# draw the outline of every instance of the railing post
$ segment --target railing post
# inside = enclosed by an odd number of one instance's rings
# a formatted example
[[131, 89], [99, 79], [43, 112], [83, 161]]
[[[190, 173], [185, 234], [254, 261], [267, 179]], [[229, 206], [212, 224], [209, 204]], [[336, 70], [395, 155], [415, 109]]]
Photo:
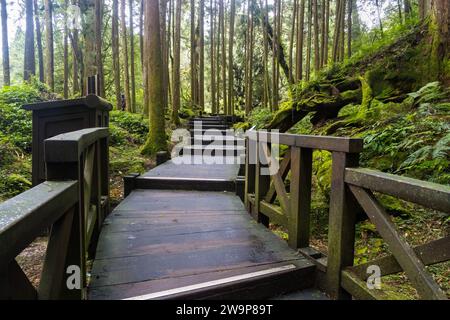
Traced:
[[310, 232], [310, 218], [311, 196], [312, 162], [312, 149], [293, 147], [291, 149], [291, 192], [289, 220], [289, 246], [293, 248], [303, 248], [309, 246]]
[[[245, 206], [248, 212], [252, 211], [251, 210], [251, 205], [249, 201], [248, 195], [255, 192], [255, 172], [256, 168], [255, 164], [251, 160], [251, 153], [255, 151], [256, 142], [251, 139], [248, 135], [245, 139], [245, 148], [246, 152], [245, 163], [245, 179], [244, 196], [244, 200]], [[252, 134], [252, 131], [247, 134]]]
[[260, 155], [261, 149], [261, 143], [267, 143], [265, 142], [260, 142], [258, 138], [256, 145], [256, 154], [255, 177], [255, 204], [252, 212], [256, 220], [260, 223], [267, 227], [269, 226], [269, 218], [260, 212], [260, 203], [268, 191], [270, 187], [270, 175], [266, 174], [265, 175], [261, 174], [262, 169], [266, 168], [266, 166], [262, 164]]
[[352, 194], [344, 180], [346, 167], [354, 167], [358, 166], [359, 158], [359, 153], [332, 152], [332, 172], [330, 201], [329, 218], [328, 251], [326, 282], [327, 291], [330, 296], [335, 299], [351, 299], [350, 295], [341, 288], [341, 272], [343, 268], [353, 265], [354, 253], [355, 229], [355, 219], [358, 205]]

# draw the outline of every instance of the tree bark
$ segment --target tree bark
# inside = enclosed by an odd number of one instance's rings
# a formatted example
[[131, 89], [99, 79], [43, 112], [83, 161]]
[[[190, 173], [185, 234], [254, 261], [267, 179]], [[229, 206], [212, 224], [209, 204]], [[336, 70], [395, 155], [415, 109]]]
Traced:
[[130, 101], [131, 105], [130, 108], [131, 112], [135, 113], [136, 111], [136, 93], [135, 70], [135, 56], [134, 35], [133, 12], [133, 0], [129, 0], [129, 15], [130, 43], [130, 85], [131, 83], [130, 92]]
[[148, 49], [145, 58], [149, 68], [149, 80], [147, 84], [146, 90], [148, 90], [150, 127], [148, 138], [146, 144], [142, 150], [143, 153], [153, 155], [162, 150], [167, 150], [165, 127], [164, 112], [166, 108], [164, 104], [163, 63], [161, 39], [161, 31], [159, 5], [159, 1], [147, 1], [145, 18], [146, 29], [146, 40]]
[[46, 82], [45, 81], [44, 72], [44, 60], [43, 55], [42, 36], [41, 25], [39, 15], [39, 10], [38, 1], [34, 0], [34, 6], [35, 24], [36, 36], [38, 55], [39, 80], [42, 83]]
[[119, 41], [119, 0], [113, 0], [112, 9], [112, 26], [111, 24], [112, 32], [112, 42], [111, 44], [112, 48], [112, 52], [114, 83], [116, 102], [116, 109], [120, 109], [122, 97], [121, 92], [121, 85], [120, 64]]
[[315, 72], [317, 73], [320, 69], [320, 57], [319, 36], [320, 38], [319, 29], [318, 6], [317, 1], [319, 0], [313, 0], [313, 9], [314, 15], [313, 13], [314, 21], [314, 60]]
[[216, 68], [215, 43], [215, 0], [210, 0], [210, 43], [211, 47], [210, 47], [211, 79], [211, 110], [212, 114], [217, 114], [216, 95], [216, 73], [215, 66]]
[[44, 0], [45, 8], [45, 52], [46, 50], [45, 59], [45, 81], [50, 88], [50, 90], [55, 91], [55, 63], [53, 41], [53, 4], [52, 0]]
[[10, 81], [10, 69], [9, 52], [8, 29], [8, 24], [7, 26], [8, 18], [6, 0], [1, 0], [1, 12], [2, 34], [2, 59], [3, 65], [3, 86], [10, 86], [11, 82]]
[[234, 35], [235, 9], [236, 11], [235, 4], [235, 0], [231, 0], [230, 10], [229, 33], [228, 57], [228, 112], [229, 116], [234, 114], [234, 80], [233, 59], [233, 51]]
[[197, 81], [196, 60], [196, 51], [195, 28], [195, 1], [191, 0], [190, 3], [190, 58], [190, 62], [191, 92], [191, 103], [193, 106], [196, 105], [197, 99], [197, 90], [196, 85]]
[[293, 61], [294, 61], [293, 57], [293, 53], [294, 41], [296, 29], [296, 18], [298, 14], [297, 11], [298, 4], [298, 0], [294, 0], [293, 7], [293, 9], [291, 21], [291, 31], [289, 45], [289, 60], [290, 74], [289, 72], [290, 83], [294, 83], [293, 69], [294, 71]]
[[228, 108], [227, 84], [226, 69], [227, 71], [226, 56], [226, 49], [225, 26], [225, 16], [224, 5], [223, 1], [219, 1], [219, 18], [220, 22], [219, 23], [221, 31], [220, 33], [221, 43], [221, 52], [222, 50], [221, 59], [222, 84], [223, 107], [224, 114], [228, 114]]
[[63, 45], [63, 61], [64, 67], [63, 74], [64, 72], [63, 89], [63, 94], [65, 99], [67, 99], [69, 95], [69, 67], [68, 34], [68, 18], [67, 11], [69, 3], [68, 0], [65, 0], [64, 3], [64, 24]]
[[[121, 27], [122, 49], [122, 54], [124, 78], [124, 92], [125, 98], [126, 110], [132, 111], [130, 89], [130, 80], [129, 65], [128, 50], [128, 46], [126, 16], [126, 0], [121, 0], [120, 14], [121, 16]], [[159, 14], [159, 8], [158, 11]]]
[[299, 0], [301, 1], [299, 11], [298, 25], [297, 36], [297, 43], [296, 66], [296, 80], [297, 82], [302, 80], [303, 78], [303, 60], [304, 38], [304, 22], [305, 4], [305, 0]]
[[199, 97], [198, 101], [202, 111], [206, 110], [205, 109], [204, 100], [204, 83], [205, 73], [204, 75], [205, 70], [204, 47], [204, 0], [200, 0], [199, 15], [199, 71]]
[[25, 42], [24, 59], [24, 80], [26, 81], [30, 80], [31, 77], [35, 75], [36, 71], [35, 60], [34, 34], [33, 11], [33, 0], [25, 0], [26, 20]]
[[103, 0], [95, 0], [95, 47], [96, 55], [95, 62], [97, 71], [98, 81], [97, 86], [98, 84], [97, 92], [101, 97], [105, 97], [104, 71], [103, 65], [102, 48], [102, 42], [103, 20]]
[[172, 122], [177, 125], [179, 125], [179, 118], [178, 114], [180, 107], [180, 48], [181, 26], [181, 9], [182, 1], [178, 0], [176, 2], [175, 26], [175, 32], [173, 44], [174, 44], [174, 51], [173, 74], [172, 79], [173, 83], [172, 96]]

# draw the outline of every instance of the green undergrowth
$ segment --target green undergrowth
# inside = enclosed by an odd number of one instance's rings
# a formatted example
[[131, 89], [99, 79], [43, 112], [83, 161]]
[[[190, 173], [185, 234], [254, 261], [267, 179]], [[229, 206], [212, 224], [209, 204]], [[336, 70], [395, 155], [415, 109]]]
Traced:
[[[31, 113], [22, 109], [22, 105], [58, 98], [50, 92], [46, 86], [37, 82], [28, 84], [6, 87], [0, 90], [0, 201], [4, 201], [30, 188], [31, 184]], [[113, 110], [110, 114], [110, 174], [112, 185], [111, 191], [113, 202], [117, 202], [122, 196], [122, 176], [129, 173], [142, 173], [152, 164], [150, 160], [139, 153], [139, 148], [145, 141], [149, 128], [147, 119], [140, 115]]]

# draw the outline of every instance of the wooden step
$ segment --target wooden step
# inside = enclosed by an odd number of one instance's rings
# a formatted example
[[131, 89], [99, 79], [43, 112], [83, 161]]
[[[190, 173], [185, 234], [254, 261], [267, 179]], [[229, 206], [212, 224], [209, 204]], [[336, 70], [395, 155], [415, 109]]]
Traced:
[[231, 180], [213, 178], [209, 179], [205, 178], [183, 178], [161, 177], [140, 177], [136, 179], [136, 188], [141, 189], [160, 189], [183, 190], [210, 191], [227, 191], [234, 192], [236, 189], [235, 182]]
[[[223, 156], [240, 156], [245, 154], [245, 148], [241, 146], [230, 146], [226, 145], [220, 146], [210, 146], [210, 147], [202, 145], [203, 146], [197, 145], [189, 145], [191, 146], [176, 147], [175, 151], [184, 155], [189, 155], [200, 154], [198, 153], [214, 156], [218, 155]], [[182, 149], [182, 151], [179, 150]]]
[[142, 295], [125, 299], [128, 300], [170, 300], [215, 299], [213, 300], [234, 299], [244, 300], [251, 299], [265, 299], [280, 295], [287, 294], [303, 289], [310, 288], [314, 285], [315, 273], [315, 268], [312, 263], [302, 260], [296, 260], [296, 261], [284, 263], [277, 266], [267, 266], [267, 268], [257, 271], [200, 283]]
[[203, 123], [201, 124], [189, 124], [189, 128], [191, 129], [200, 128], [200, 127], [203, 129], [212, 129], [225, 130], [231, 128], [227, 125], [207, 124]]
[[245, 139], [240, 138], [233, 136], [195, 136], [191, 138], [191, 144], [194, 145], [208, 145], [213, 144], [218, 145], [216, 144], [229, 145], [234, 145], [245, 146]]

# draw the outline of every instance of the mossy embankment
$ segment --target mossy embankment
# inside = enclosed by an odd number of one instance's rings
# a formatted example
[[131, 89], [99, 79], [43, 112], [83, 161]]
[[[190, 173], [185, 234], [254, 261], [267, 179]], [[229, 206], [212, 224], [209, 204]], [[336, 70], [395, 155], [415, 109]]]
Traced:
[[[289, 98], [282, 102], [278, 111], [273, 113], [263, 109], [255, 109], [245, 123], [238, 124], [239, 129], [254, 126], [260, 129], [277, 129], [283, 132], [303, 134], [358, 137], [364, 140], [364, 151], [361, 156], [361, 166], [442, 184], [450, 185], [450, 97], [448, 60], [438, 61], [434, 52], [433, 29], [429, 24], [416, 25], [394, 41], [381, 47], [369, 54], [356, 56], [341, 64], [336, 64], [321, 72], [311, 81], [296, 84], [291, 90]], [[380, 200], [387, 209], [405, 239], [412, 245], [418, 245], [448, 235], [450, 231], [450, 219], [446, 215], [410, 204], [391, 197], [378, 195]], [[327, 251], [328, 209], [331, 173], [331, 154], [323, 151], [315, 151], [313, 158], [313, 186], [312, 211], [313, 245], [322, 250]], [[364, 220], [357, 224], [355, 263], [363, 263], [387, 253], [389, 249], [370, 221]], [[383, 278], [383, 283], [388, 290], [412, 298], [417, 297], [416, 291], [409, 286], [405, 274]], [[450, 263], [429, 267], [435, 278], [450, 296]], [[282, 229], [272, 226], [279, 235], [287, 237]]]

